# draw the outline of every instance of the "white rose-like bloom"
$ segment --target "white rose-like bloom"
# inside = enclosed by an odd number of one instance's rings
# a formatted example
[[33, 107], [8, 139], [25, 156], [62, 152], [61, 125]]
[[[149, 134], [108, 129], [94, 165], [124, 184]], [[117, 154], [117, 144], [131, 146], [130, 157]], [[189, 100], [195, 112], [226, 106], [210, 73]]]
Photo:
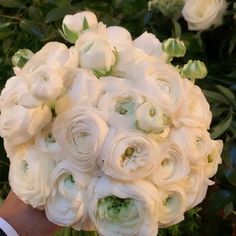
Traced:
[[[63, 20], [63, 27], [65, 27], [65, 26], [71, 31], [79, 34], [80, 33], [84, 30], [87, 30], [83, 27], [85, 26], [89, 28], [96, 28], [98, 24], [97, 18], [95, 14], [93, 12], [87, 11], [83, 11], [72, 15], [66, 15]], [[87, 25], [85, 25], [85, 18], [87, 22]]]
[[68, 164], [66, 161], [63, 161], [58, 164], [51, 174], [50, 183], [52, 186], [52, 191], [47, 200], [45, 206], [45, 212], [48, 219], [54, 223], [61, 226], [68, 226], [72, 225], [72, 227], [78, 230], [82, 228], [89, 229], [91, 224], [87, 223], [88, 216], [87, 218], [86, 202], [86, 198], [85, 191], [91, 177], [82, 174], [78, 172], [74, 172], [72, 168]]
[[181, 147], [184, 151], [191, 164], [204, 164], [205, 161], [204, 158], [209, 155], [210, 151], [211, 151], [212, 145], [210, 137], [210, 134], [204, 129], [198, 128], [194, 128], [182, 127], [178, 129], [172, 129], [172, 130], [170, 134], [170, 139], [172, 140]]
[[175, 183], [179, 181], [188, 175], [190, 171], [190, 168], [188, 160], [185, 154], [184, 149], [182, 149], [176, 144], [170, 141], [166, 141], [168, 142], [162, 143], [160, 145], [160, 155], [158, 159], [157, 158], [158, 163], [152, 174], [152, 180], [156, 185], [165, 187], [167, 185], [165, 184]]
[[191, 0], [187, 0], [182, 11], [182, 14], [185, 20], [187, 21], [189, 30], [205, 30], [209, 28], [211, 26], [216, 26], [214, 27], [221, 25], [223, 22], [223, 16], [226, 12], [227, 4], [225, 0], [197, 0], [199, 1]]
[[147, 101], [149, 102], [145, 102], [138, 107], [136, 111], [136, 124], [138, 128], [144, 131], [149, 133], [151, 132], [157, 134], [163, 133], [167, 129], [169, 129], [167, 117], [164, 115], [162, 110], [157, 104]]
[[136, 181], [131, 183], [127, 182], [120, 182], [109, 178], [104, 176], [90, 184], [88, 195], [90, 199], [88, 207], [90, 217], [92, 221], [101, 235], [118, 236], [157, 236], [158, 226], [157, 224], [158, 218], [157, 197], [158, 193], [155, 187], [151, 184], [143, 180]]
[[177, 119], [179, 123], [180, 122], [185, 125], [192, 127], [200, 127], [204, 128], [209, 129], [212, 117], [212, 113], [211, 113], [209, 104], [206, 99], [202, 91], [198, 86], [194, 85], [191, 81], [187, 79], [183, 79], [184, 88], [185, 94], [185, 99], [180, 111], [180, 113]]
[[141, 49], [146, 53], [149, 55], [161, 58], [164, 62], [166, 60], [166, 56], [162, 50], [162, 45], [158, 38], [153, 34], [152, 33], [144, 32], [143, 34], [136, 38], [133, 42], [134, 46]]
[[202, 202], [205, 197], [207, 192], [208, 186], [213, 184], [215, 182], [213, 182], [207, 178], [203, 168], [204, 167], [200, 166], [197, 168], [192, 168], [190, 174], [183, 180], [178, 183], [178, 186], [182, 188], [186, 194], [187, 198], [186, 211], [190, 209], [191, 209], [197, 205]]
[[144, 133], [136, 130], [115, 130], [111, 129], [106, 138], [99, 158], [99, 162], [102, 169], [104, 173], [116, 179], [129, 181], [136, 180], [143, 178], [150, 174], [152, 172], [156, 165], [157, 160], [160, 158], [159, 151], [159, 147], [155, 140], [148, 136]]
[[18, 197], [26, 203], [31, 205], [35, 208], [43, 209], [47, 198], [49, 196], [51, 189], [50, 181], [49, 181], [51, 173], [56, 163], [49, 157], [45, 154], [38, 152], [34, 148], [26, 146], [21, 146], [15, 154], [10, 159], [11, 163], [9, 173], [9, 180], [12, 190], [16, 193]]
[[65, 65], [70, 58], [70, 55], [69, 50], [66, 45], [63, 44], [58, 42], [49, 42], [31, 57], [31, 59], [26, 63], [21, 72], [22, 77], [26, 77], [29, 75], [36, 69], [41, 65], [46, 65], [52, 68], [55, 68], [60, 67]]
[[170, 226], [178, 223], [184, 219], [184, 213], [186, 209], [187, 197], [184, 192], [183, 189], [176, 185], [166, 185], [166, 189], [163, 189], [157, 188], [159, 205], [158, 207], [159, 211], [159, 217], [158, 222], [160, 227], [168, 227]]
[[107, 123], [108, 121], [109, 125], [115, 128], [133, 128], [135, 127], [136, 115], [136, 110], [138, 106], [144, 102], [144, 98], [138, 90], [132, 89], [124, 89], [126, 88], [119, 90], [108, 91], [102, 96], [101, 97], [98, 104], [98, 107], [107, 118]]
[[12, 145], [17, 144], [21, 144], [28, 141], [35, 135], [43, 129], [51, 120], [52, 115], [50, 110], [48, 106], [43, 106], [32, 109], [27, 109], [19, 105], [6, 109], [1, 110], [0, 121], [0, 133], [3, 138], [10, 140]]
[[91, 71], [84, 69], [78, 69], [73, 71], [74, 75], [72, 75], [72, 77], [67, 86], [65, 95], [58, 99], [55, 104], [56, 113], [59, 114], [72, 108], [78, 105], [90, 105], [96, 106], [99, 98], [101, 96], [102, 92], [101, 84], [99, 80], [93, 75]]
[[111, 26], [107, 28], [108, 39], [112, 46], [116, 48], [117, 51], [119, 51], [128, 46], [131, 46], [132, 44], [132, 37], [129, 31], [126, 29], [122, 27], [118, 26]]
[[[92, 33], [88, 32], [87, 35], [82, 35], [80, 39], [76, 42], [76, 50], [78, 50], [79, 60], [80, 67], [84, 68], [91, 69], [98, 71], [110, 71], [116, 60], [115, 52], [115, 48], [111, 46], [111, 44], [105, 39], [101, 37], [95, 33], [91, 32]], [[89, 33], [92, 34], [90, 39], [89, 34]], [[86, 41], [84, 40], [87, 39]]]
[[46, 65], [42, 65], [35, 69], [29, 77], [28, 79], [30, 86], [30, 90], [33, 96], [37, 99], [45, 102], [49, 100], [54, 100], [59, 96], [62, 91], [63, 87], [63, 78], [60, 74], [61, 71], [52, 70], [51, 68]]
[[78, 106], [74, 108], [60, 114], [55, 120], [52, 130], [53, 135], [55, 139], [63, 148], [65, 152], [65, 157], [71, 164], [75, 168], [79, 171], [88, 171], [96, 169], [97, 165], [97, 160], [99, 152], [108, 131], [108, 127], [106, 123], [98, 113], [97, 110], [91, 107], [82, 106]]
[[205, 159], [206, 160], [205, 171], [207, 177], [209, 178], [213, 177], [216, 173], [218, 168], [218, 165], [222, 163], [221, 155], [223, 147], [223, 143], [222, 140], [212, 140], [212, 150], [209, 154]]

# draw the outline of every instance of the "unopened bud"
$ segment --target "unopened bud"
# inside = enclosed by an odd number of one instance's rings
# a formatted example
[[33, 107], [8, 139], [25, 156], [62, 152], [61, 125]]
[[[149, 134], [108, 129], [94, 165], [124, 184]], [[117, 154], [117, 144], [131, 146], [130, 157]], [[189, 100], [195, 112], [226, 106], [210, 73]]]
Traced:
[[205, 65], [202, 61], [196, 60], [189, 60], [187, 64], [184, 65], [182, 69], [181, 74], [184, 77], [186, 77], [190, 79], [202, 79], [206, 77], [207, 73], [207, 69]]
[[172, 38], [170, 38], [166, 40], [162, 43], [162, 50], [167, 54], [170, 56], [175, 57], [182, 57], [184, 56], [186, 52], [186, 48], [184, 42], [178, 39]]
[[23, 68], [23, 67], [27, 62], [33, 55], [33, 52], [28, 49], [21, 49], [19, 50], [13, 55], [12, 60], [12, 64], [15, 66], [19, 68]]

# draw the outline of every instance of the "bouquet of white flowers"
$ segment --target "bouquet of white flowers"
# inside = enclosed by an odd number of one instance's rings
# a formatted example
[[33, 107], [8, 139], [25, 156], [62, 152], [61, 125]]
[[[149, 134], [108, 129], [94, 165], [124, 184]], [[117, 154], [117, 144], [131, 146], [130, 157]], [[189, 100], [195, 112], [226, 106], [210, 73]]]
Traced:
[[62, 43], [54, 42], [47, 43], [42, 49], [34, 54], [24, 50], [14, 56], [15, 76], [8, 80], [0, 98], [0, 131], [10, 162], [9, 180], [12, 190], [26, 203], [38, 209], [44, 209], [49, 220], [61, 226], [71, 226], [77, 230], [97, 230], [101, 236], [155, 236], [158, 232], [158, 227], [168, 227], [183, 220], [185, 212], [198, 204], [204, 199], [208, 186], [214, 182], [208, 179], [214, 175], [221, 160], [222, 142], [212, 140], [208, 132], [211, 120], [210, 108], [200, 88], [193, 83], [194, 78], [201, 78], [206, 75], [204, 70], [199, 72], [202, 63], [191, 61], [180, 70], [169, 63], [171, 56], [181, 56], [185, 50], [184, 45], [179, 41], [179, 47], [183, 52], [176, 53], [173, 49], [178, 40], [168, 40], [162, 45], [154, 35], [146, 32], [134, 40], [126, 29], [118, 26], [107, 27], [91, 12], [81, 12], [74, 15], [67, 15], [63, 21], [63, 36], [74, 45], [69, 48]]

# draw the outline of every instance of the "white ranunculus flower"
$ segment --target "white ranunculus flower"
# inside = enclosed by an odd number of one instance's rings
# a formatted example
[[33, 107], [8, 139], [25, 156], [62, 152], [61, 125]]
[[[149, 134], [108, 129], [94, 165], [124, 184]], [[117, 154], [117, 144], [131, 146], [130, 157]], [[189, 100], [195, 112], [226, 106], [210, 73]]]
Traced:
[[164, 187], [163, 189], [157, 188], [159, 205], [158, 207], [159, 211], [159, 217], [158, 221], [160, 227], [168, 227], [170, 226], [178, 223], [184, 219], [184, 213], [186, 209], [187, 199], [187, 195], [186, 197], [185, 193], [182, 188], [176, 185], [166, 185], [166, 190]]
[[[81, 11], [83, 12], [79, 12], [73, 15], [66, 15], [63, 20], [63, 27], [67, 27], [67, 29], [75, 33], [80, 34], [81, 32], [90, 28], [96, 28], [98, 24], [97, 18], [95, 14], [93, 12], [87, 11]], [[64, 31], [65, 33], [65, 30]]]
[[143, 180], [136, 181], [131, 183], [127, 182], [120, 182], [109, 178], [104, 176], [95, 181], [90, 184], [88, 193], [89, 199], [88, 211], [92, 221], [101, 235], [118, 236], [157, 236], [158, 226], [157, 224], [158, 218], [157, 197], [158, 193], [155, 187], [151, 184]]
[[30, 90], [33, 96], [38, 100], [46, 102], [50, 100], [52, 101], [56, 99], [61, 93], [63, 88], [63, 78], [60, 73], [62, 71], [57, 71], [52, 69], [46, 65], [42, 65], [35, 69], [28, 78], [28, 81], [30, 86]]
[[110, 71], [112, 67], [115, 63], [116, 59], [115, 53], [115, 49], [110, 45], [108, 41], [101, 39], [97, 39], [93, 40], [90, 40], [85, 43], [82, 45], [77, 44], [77, 48], [79, 56], [79, 63], [82, 68], [92, 69], [98, 71]]
[[222, 140], [212, 140], [212, 149], [210, 153], [206, 156], [205, 161], [206, 159], [206, 164], [204, 168], [205, 170], [206, 176], [209, 178], [213, 177], [216, 173], [218, 168], [218, 165], [222, 163], [221, 155], [223, 147], [223, 143]]
[[169, 129], [168, 123], [168, 119], [163, 113], [162, 109], [156, 104], [148, 101], [149, 102], [145, 102], [138, 107], [137, 106], [136, 115], [136, 124], [138, 128], [146, 132], [151, 133], [159, 134], [164, 132], [166, 130], [164, 129]]
[[173, 116], [178, 112], [182, 105], [183, 101], [183, 82], [181, 77], [177, 70], [172, 66], [167, 64], [161, 63], [153, 63], [146, 69], [144, 77], [140, 76], [136, 76], [133, 80], [134, 80], [134, 84], [138, 89], [142, 89], [147, 95], [147, 96], [151, 96], [153, 100], [157, 102], [157, 103], [166, 115], [169, 116], [169, 115]]
[[200, 203], [202, 202], [205, 197], [207, 192], [208, 186], [213, 184], [215, 182], [210, 181], [206, 176], [203, 166], [199, 166], [195, 168], [192, 168], [190, 174], [184, 179], [179, 182], [178, 185], [179, 186], [183, 189], [186, 194], [187, 198], [186, 211], [194, 207]]
[[63, 161], [58, 164], [51, 174], [50, 183], [52, 185], [52, 189], [51, 193], [47, 199], [45, 206], [45, 210], [47, 218], [54, 223], [61, 226], [68, 226], [72, 225], [72, 227], [78, 230], [83, 229], [81, 228], [90, 229], [91, 227], [88, 221], [86, 206], [86, 188], [90, 180], [89, 176], [73, 171], [73, 170], [66, 161]]
[[166, 141], [168, 142], [161, 143], [160, 146], [160, 154], [158, 159], [157, 160], [158, 162], [152, 174], [152, 180], [156, 185], [165, 187], [167, 185], [165, 184], [175, 183], [179, 181], [185, 177], [189, 174], [190, 170], [189, 162], [185, 154], [184, 149], [182, 149], [176, 144], [170, 141]]
[[143, 178], [147, 176], [152, 172], [156, 165], [157, 160], [160, 158], [159, 150], [159, 146], [154, 139], [139, 131], [133, 130], [112, 130], [108, 134], [105, 141], [101, 152], [99, 156], [99, 162], [102, 169], [105, 174], [119, 180], [125, 180], [129, 181]]
[[129, 31], [126, 29], [122, 27], [118, 26], [111, 26], [107, 28], [107, 32], [109, 41], [113, 47], [115, 47], [117, 51], [120, 51], [121, 49], [132, 45], [132, 37]]
[[182, 148], [185, 152], [185, 153], [191, 164], [204, 164], [205, 161], [204, 158], [209, 155], [210, 151], [211, 151], [212, 145], [210, 137], [210, 134], [204, 129], [198, 128], [194, 128], [182, 127], [178, 129], [172, 129], [171, 133], [170, 134], [170, 139], [172, 140]]
[[178, 122], [180, 122], [184, 125], [186, 125], [192, 127], [200, 127], [204, 128], [209, 129], [212, 117], [212, 114], [210, 110], [210, 107], [202, 91], [198, 86], [194, 85], [191, 81], [187, 79], [183, 79], [184, 89], [185, 93], [185, 97], [184, 102], [181, 108], [180, 113], [177, 119], [177, 124], [176, 124], [178, 127]]
[[78, 106], [74, 108], [60, 114], [55, 120], [52, 130], [53, 135], [56, 141], [63, 147], [65, 154], [65, 158], [79, 171], [91, 171], [97, 168], [97, 160], [99, 152], [108, 131], [108, 127], [106, 123], [101, 116], [100, 116], [95, 108], [83, 106]]
[[146, 53], [149, 55], [154, 56], [160, 58], [164, 61], [166, 60], [167, 56], [162, 50], [162, 44], [159, 40], [154, 34], [146, 32], [143, 33], [143, 34], [136, 38], [133, 42], [134, 46], [141, 49]]
[[52, 115], [50, 110], [47, 105], [31, 109], [27, 109], [19, 105], [17, 105], [7, 109], [1, 110], [0, 121], [0, 133], [3, 138], [11, 141], [12, 145], [17, 144], [21, 144], [28, 141], [35, 135], [43, 129], [51, 120]]
[[37, 152], [34, 148], [27, 146], [21, 146], [18, 150], [14, 155], [10, 157], [10, 162], [11, 160], [9, 175], [9, 180], [12, 190], [16, 193], [18, 197], [26, 203], [31, 205], [35, 208], [43, 209], [46, 201], [49, 195], [51, 190], [51, 186], [49, 180], [51, 173], [56, 163], [47, 155], [43, 153]]
[[11, 107], [19, 104], [20, 103], [20, 99], [23, 94], [28, 93], [28, 91], [27, 84], [25, 80], [17, 76], [15, 76], [8, 79], [5, 86], [1, 92], [0, 102], [0, 106], [1, 110], [7, 108], [11, 108]]
[[57, 142], [53, 136], [52, 131], [53, 121], [43, 128], [41, 132], [37, 133], [34, 140], [34, 148], [39, 151], [47, 154], [50, 155], [51, 158], [57, 162], [64, 160], [63, 149], [63, 147]]
[[218, 26], [223, 23], [223, 15], [225, 14], [227, 6], [227, 2], [224, 0], [197, 0], [199, 1], [191, 0], [187, 0], [182, 11], [182, 14], [185, 20], [187, 21], [189, 30], [205, 30], [209, 28], [211, 26]]
[[51, 68], [57, 68], [65, 65], [70, 58], [70, 55], [69, 50], [66, 45], [63, 44], [58, 42], [49, 42], [41, 49], [33, 55], [23, 68], [20, 74], [21, 74], [23, 78], [28, 76], [32, 73], [33, 73], [35, 69], [42, 65], [46, 65], [50, 67]]
[[108, 121], [109, 125], [115, 128], [133, 128], [135, 127], [136, 115], [136, 110], [138, 106], [144, 102], [144, 97], [142, 96], [140, 91], [131, 88], [127, 89], [123, 88], [125, 89], [108, 91], [100, 98], [98, 105], [99, 108], [102, 112], [107, 118], [107, 123]]
[[65, 93], [65, 95], [58, 99], [55, 104], [56, 113], [59, 114], [72, 108], [78, 105], [91, 105], [96, 106], [98, 102], [98, 100], [102, 93], [102, 86], [100, 80], [99, 80], [93, 75], [91, 71], [84, 69], [78, 69], [74, 71], [74, 74], [68, 84]]

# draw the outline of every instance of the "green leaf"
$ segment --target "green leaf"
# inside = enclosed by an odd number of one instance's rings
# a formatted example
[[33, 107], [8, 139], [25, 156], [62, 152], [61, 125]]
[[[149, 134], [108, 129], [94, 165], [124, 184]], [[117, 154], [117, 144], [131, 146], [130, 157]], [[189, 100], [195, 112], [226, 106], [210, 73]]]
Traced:
[[229, 45], [228, 54], [232, 54], [232, 53], [236, 46], [236, 34], [234, 34], [231, 39], [229, 43]]
[[208, 209], [208, 214], [206, 215], [210, 216], [215, 214], [222, 209], [229, 203], [233, 200], [234, 197], [231, 191], [225, 189], [221, 189], [211, 194], [210, 198], [209, 196]]
[[13, 25], [12, 24], [11, 22], [0, 22], [0, 31], [4, 31], [9, 30], [9, 26]]
[[89, 25], [87, 20], [85, 16], [84, 18], [83, 23], [83, 30], [85, 30], [89, 29]]
[[225, 104], [229, 105], [229, 101], [223, 96], [220, 93], [208, 90], [203, 90], [204, 95], [206, 96], [207, 100], [214, 102], [218, 102], [222, 104]]
[[216, 139], [217, 138], [225, 132], [230, 126], [232, 122], [233, 117], [231, 111], [226, 118], [218, 124], [212, 128], [211, 137], [212, 139]]
[[28, 13], [31, 20], [38, 22], [43, 22], [44, 18], [43, 17], [42, 11], [38, 8], [34, 6], [30, 6], [28, 9]]
[[181, 38], [182, 34], [182, 31], [181, 26], [178, 21], [174, 20], [172, 20], [173, 25], [173, 29], [172, 36], [175, 38]]
[[8, 37], [13, 33], [10, 31], [6, 32], [0, 32], [0, 40], [2, 40], [4, 38]]
[[228, 111], [228, 109], [224, 107], [225, 108], [220, 107], [214, 108], [213, 106], [212, 111], [213, 117], [218, 117], [224, 113], [224, 112]]
[[48, 23], [55, 21], [56, 21], [63, 18], [65, 15], [74, 13], [75, 9], [70, 6], [65, 6], [63, 7], [55, 8], [48, 12], [46, 16], [45, 21]]
[[43, 40], [44, 36], [44, 32], [42, 30], [39, 25], [32, 22], [26, 20], [22, 20], [19, 25], [20, 25], [21, 29], [22, 29], [27, 32], [33, 35], [39, 40]]
[[16, 0], [0, 0], [0, 5], [4, 6], [2, 7], [11, 8], [23, 8], [27, 7], [21, 2]]
[[234, 106], [236, 105], [236, 100], [235, 96], [231, 91], [231, 90], [227, 88], [220, 85], [217, 85], [216, 88], [227, 98], [230, 103]]

